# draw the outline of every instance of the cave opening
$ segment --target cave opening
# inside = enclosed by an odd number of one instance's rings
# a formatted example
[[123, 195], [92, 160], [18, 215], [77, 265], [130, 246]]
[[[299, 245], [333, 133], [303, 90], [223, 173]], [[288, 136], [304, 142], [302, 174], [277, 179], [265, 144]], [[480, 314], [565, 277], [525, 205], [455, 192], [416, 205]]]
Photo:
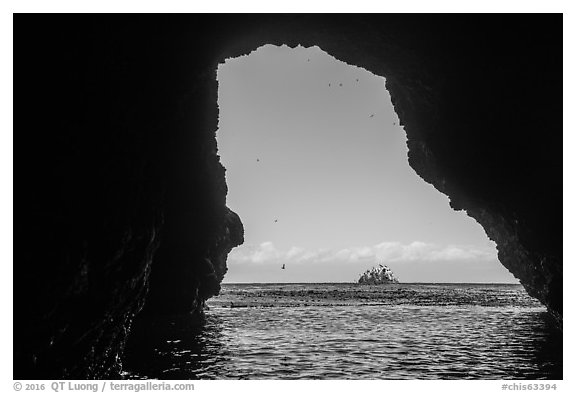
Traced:
[[228, 188], [227, 205], [239, 214], [245, 226], [245, 243], [233, 249], [228, 258], [228, 270], [223, 283], [274, 282], [354, 282], [363, 271], [380, 264], [388, 265], [402, 282], [462, 282], [519, 283], [498, 261], [495, 243], [488, 239], [482, 227], [462, 211], [454, 211], [449, 205], [449, 199], [420, 178], [408, 164], [406, 135], [395, 111], [383, 77], [336, 59], [318, 47], [296, 47], [264, 45], [247, 55], [227, 60], [217, 68], [219, 120], [217, 135], [218, 151], [225, 169]]

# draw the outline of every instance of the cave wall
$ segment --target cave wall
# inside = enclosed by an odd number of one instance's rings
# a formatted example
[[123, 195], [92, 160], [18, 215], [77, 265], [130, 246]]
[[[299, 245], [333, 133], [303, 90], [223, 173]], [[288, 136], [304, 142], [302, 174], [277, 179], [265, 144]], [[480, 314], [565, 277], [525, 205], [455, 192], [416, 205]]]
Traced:
[[240, 218], [226, 207], [225, 169], [220, 165], [215, 138], [218, 118], [216, 68], [225, 58], [246, 54], [264, 44], [317, 45], [338, 59], [386, 77], [395, 108], [408, 135], [409, 163], [422, 178], [450, 197], [452, 208], [466, 210], [497, 243], [500, 261], [561, 321], [562, 302], [562, 15], [255, 15], [14, 15], [14, 120], [17, 144], [15, 201], [18, 207], [14, 224], [14, 378], [112, 378], [120, 376], [122, 351], [135, 318], [150, 318], [163, 313], [201, 313], [204, 300], [218, 293], [226, 268], [226, 253], [244, 239]]
[[[190, 36], [186, 50], [171, 40], [174, 32], [168, 33], [169, 18], [15, 15], [15, 131], [18, 149], [17, 167], [14, 278], [14, 378], [119, 378], [122, 352], [136, 314], [141, 312], [148, 296], [147, 313], [200, 312], [205, 299], [217, 293], [226, 268], [226, 254], [232, 246], [242, 243], [243, 231], [239, 217], [225, 206], [226, 188], [223, 169], [216, 151], [215, 133], [217, 122], [215, 66], [209, 44], [196, 45]], [[189, 34], [196, 34], [192, 23]], [[201, 24], [199, 35], [206, 33]]]

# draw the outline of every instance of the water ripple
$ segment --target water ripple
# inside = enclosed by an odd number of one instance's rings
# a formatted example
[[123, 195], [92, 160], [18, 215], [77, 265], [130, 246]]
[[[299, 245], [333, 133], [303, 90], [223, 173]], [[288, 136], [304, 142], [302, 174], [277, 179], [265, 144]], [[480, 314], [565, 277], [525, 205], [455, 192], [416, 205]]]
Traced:
[[365, 287], [343, 284], [279, 284], [273, 285], [226, 285], [222, 296], [211, 300], [204, 326], [188, 326], [186, 320], [169, 318], [150, 332], [151, 336], [128, 349], [126, 363], [129, 376], [170, 379], [562, 379], [562, 334], [553, 325], [544, 309], [516, 285], [405, 285], [378, 287]]

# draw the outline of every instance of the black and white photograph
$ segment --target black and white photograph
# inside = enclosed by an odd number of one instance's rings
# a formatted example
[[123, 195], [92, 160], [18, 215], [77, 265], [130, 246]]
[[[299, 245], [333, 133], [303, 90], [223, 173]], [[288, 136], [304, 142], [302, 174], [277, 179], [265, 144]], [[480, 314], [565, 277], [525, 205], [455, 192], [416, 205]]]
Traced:
[[[213, 380], [375, 380], [503, 381], [490, 389], [559, 391], [565, 377], [563, 328], [564, 166], [564, 17], [563, 13], [321, 13], [13, 13], [13, 131], [15, 143], [12, 283], [12, 379], [7, 390], [81, 391], [82, 381], [180, 381], [192, 392], [194, 381]], [[29, 381], [77, 381], [67, 386]]]

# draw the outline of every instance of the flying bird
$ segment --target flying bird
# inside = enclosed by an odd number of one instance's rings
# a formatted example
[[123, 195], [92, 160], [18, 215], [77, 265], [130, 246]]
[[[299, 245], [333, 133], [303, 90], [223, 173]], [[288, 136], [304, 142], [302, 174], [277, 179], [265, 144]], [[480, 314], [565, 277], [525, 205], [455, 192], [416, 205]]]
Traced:
[[338, 85], [341, 87], [344, 85], [341, 83]]
[[281, 268], [281, 269], [285, 269], [285, 264], [283, 264]]
[[357, 77], [356, 82], [359, 82], [359, 79]]
[[276, 219], [273, 221], [276, 223], [279, 221]]
[[374, 116], [374, 114], [372, 114], [368, 117], [373, 118]]
[[256, 161], [259, 162], [260, 162], [259, 158], [257, 158]]
[[329, 83], [329, 88], [331, 85], [331, 83]]

